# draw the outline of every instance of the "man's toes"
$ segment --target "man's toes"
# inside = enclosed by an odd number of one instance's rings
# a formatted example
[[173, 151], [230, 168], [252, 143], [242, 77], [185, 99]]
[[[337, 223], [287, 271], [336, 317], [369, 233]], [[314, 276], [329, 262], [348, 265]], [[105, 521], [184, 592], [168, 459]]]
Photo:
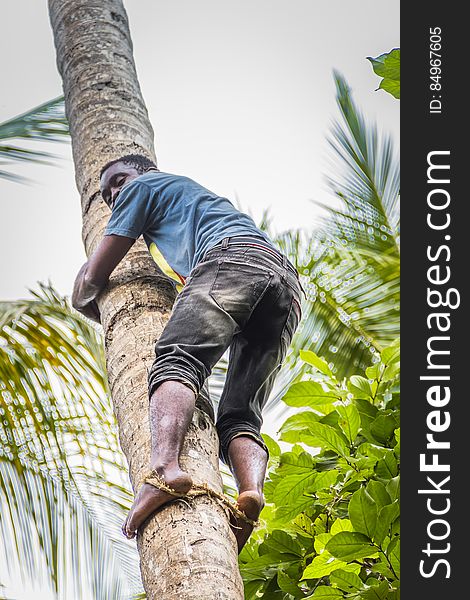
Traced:
[[130, 531], [132, 530], [128, 529], [128, 519], [127, 517], [121, 528], [122, 532], [125, 537], [129, 539], [133, 539], [135, 536], [135, 531]]

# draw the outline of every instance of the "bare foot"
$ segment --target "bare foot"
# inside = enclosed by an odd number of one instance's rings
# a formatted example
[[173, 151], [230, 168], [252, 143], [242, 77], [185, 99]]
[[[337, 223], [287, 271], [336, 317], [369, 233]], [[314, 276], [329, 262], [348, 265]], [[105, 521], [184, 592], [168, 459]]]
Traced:
[[[143, 523], [158, 509], [166, 503], [175, 500], [175, 496], [167, 493], [150, 484], [144, 483], [140, 489], [129, 512], [128, 516], [122, 527], [122, 532], [128, 539], [132, 539], [136, 536], [136, 532]], [[185, 472], [179, 469], [165, 471], [161, 476], [167, 485], [175, 491], [183, 495], [189, 491], [192, 485], [192, 481], [189, 475]]]
[[[264, 505], [264, 500], [263, 495], [256, 491], [249, 490], [240, 493], [237, 502], [238, 508], [251, 520], [256, 521], [258, 518]], [[253, 526], [241, 518], [236, 518], [232, 516], [231, 519], [231, 524], [233, 525], [233, 529], [237, 542], [238, 552], [239, 554], [253, 531]]]

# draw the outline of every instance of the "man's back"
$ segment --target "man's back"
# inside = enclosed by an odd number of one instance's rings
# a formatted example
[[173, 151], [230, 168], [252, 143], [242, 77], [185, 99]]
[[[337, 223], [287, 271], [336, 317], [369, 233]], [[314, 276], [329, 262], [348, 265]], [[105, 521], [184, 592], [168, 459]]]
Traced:
[[228, 199], [219, 196], [187, 177], [151, 170], [124, 185], [114, 204], [111, 217], [106, 230], [106, 235], [120, 235], [136, 239], [142, 234], [148, 247], [155, 244], [175, 272], [186, 277], [207, 251], [224, 238], [243, 235], [261, 237], [270, 245], [269, 237], [257, 228], [251, 217], [237, 210]]

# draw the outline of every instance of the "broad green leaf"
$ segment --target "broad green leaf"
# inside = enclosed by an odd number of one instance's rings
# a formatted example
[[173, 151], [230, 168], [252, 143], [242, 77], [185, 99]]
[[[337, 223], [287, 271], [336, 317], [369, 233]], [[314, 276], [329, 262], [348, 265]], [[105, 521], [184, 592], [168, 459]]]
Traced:
[[371, 543], [368, 537], [360, 533], [344, 531], [337, 534], [326, 544], [326, 551], [340, 560], [346, 562], [350, 562], [356, 560], [376, 554], [377, 550]]
[[305, 496], [301, 496], [294, 502], [284, 506], [281, 506], [276, 509], [275, 518], [277, 522], [282, 523], [290, 522], [301, 513], [309, 508], [313, 505], [313, 499]]
[[391, 95], [397, 99], [400, 99], [400, 81], [396, 81], [389, 79], [383, 79], [380, 83], [379, 88], [384, 90], [391, 94]]
[[260, 578], [260, 573], [268, 569], [272, 569], [274, 576], [281, 564], [287, 564], [291, 563], [295, 560], [297, 560], [294, 555], [285, 555], [288, 560], [280, 560], [278, 552], [276, 552], [271, 554], [272, 553], [265, 554], [254, 560], [248, 563], [241, 565], [241, 571], [245, 580], [255, 580]]
[[377, 520], [378, 512], [377, 506], [375, 502], [368, 492], [363, 488], [359, 488], [351, 497], [349, 505], [349, 517], [354, 528], [358, 532], [367, 535], [371, 540], [374, 534]]
[[374, 541], [378, 544], [382, 544], [383, 541], [388, 534], [391, 524], [400, 514], [399, 500], [397, 499], [392, 503], [382, 507], [379, 511], [376, 529], [374, 533]]
[[338, 399], [338, 395], [329, 391], [325, 391], [320, 383], [311, 381], [294, 383], [283, 398], [283, 400], [288, 406], [299, 407], [309, 407], [314, 408], [332, 403]]
[[313, 423], [310, 427], [309, 434], [305, 436], [305, 443], [311, 446], [317, 446], [334, 451], [341, 456], [349, 456], [347, 445], [338, 432], [330, 426], [320, 423]]
[[308, 599], [317, 600], [323, 600], [321, 599], [329, 600], [337, 598], [342, 599], [344, 595], [340, 591], [331, 587], [322, 585], [317, 587], [312, 595], [306, 597], [305, 600], [310, 600]]
[[392, 478], [387, 485], [386, 488], [392, 500], [393, 501], [400, 498], [400, 477], [399, 475], [397, 476]]
[[360, 428], [361, 422], [359, 412], [354, 404], [350, 404], [346, 405], [337, 405], [336, 410], [340, 416], [339, 423], [340, 426], [351, 444], [355, 441]]
[[400, 428], [397, 428], [394, 433], [395, 438], [397, 443], [394, 448], [395, 453], [396, 453], [398, 457], [400, 453]]
[[367, 442], [365, 442], [358, 447], [357, 453], [364, 456], [370, 457], [374, 457], [378, 459], [382, 459], [389, 453], [394, 451], [381, 445], [374, 444]]
[[278, 443], [270, 436], [267, 434], [262, 433], [262, 436], [265, 443], [268, 449], [269, 453], [271, 457], [277, 457], [281, 455], [281, 450]]
[[317, 474], [317, 475], [310, 488], [309, 486], [309, 491], [316, 492], [320, 490], [329, 488], [330, 486], [335, 484], [338, 477], [339, 471], [335, 469], [324, 471]]
[[385, 485], [378, 481], [372, 480], [367, 484], [366, 489], [367, 491], [374, 500], [376, 502], [378, 510], [387, 505], [391, 504], [391, 500], [390, 496], [387, 491]]
[[256, 594], [264, 583], [265, 583], [265, 579], [256, 579], [254, 580], [246, 581], [244, 584], [244, 594], [245, 598], [256, 598], [257, 596]]
[[348, 389], [353, 393], [355, 397], [365, 399], [372, 397], [372, 392], [371, 387], [369, 382], [365, 377], [353, 375], [349, 380], [348, 385]]
[[278, 552], [283, 555], [290, 555], [285, 558], [289, 559], [293, 556], [301, 557], [302, 553], [300, 545], [294, 537], [282, 530], [276, 529], [269, 534], [264, 540], [261, 546], [269, 552], [266, 553]]
[[375, 58], [367, 57], [371, 63], [374, 71], [377, 75], [383, 78], [379, 87], [386, 90], [396, 98], [400, 100], [400, 49], [394, 49], [388, 53], [385, 53]]
[[386, 479], [390, 479], [395, 477], [398, 473], [398, 466], [397, 461], [393, 452], [388, 452], [383, 459], [379, 460], [376, 466], [376, 472], [379, 477]]
[[396, 376], [400, 371], [400, 365], [397, 361], [396, 363], [391, 364], [386, 367], [382, 375], [382, 381], [386, 382], [390, 381], [396, 377]]
[[355, 590], [359, 590], [363, 588], [363, 583], [357, 574], [349, 572], [340, 569], [331, 573], [330, 578], [331, 585], [335, 585], [342, 590], [346, 592], [351, 592]]
[[288, 594], [292, 596], [296, 599], [304, 598], [304, 595], [298, 586], [295, 580], [290, 577], [285, 571], [279, 570], [277, 577], [277, 582], [280, 589]]
[[368, 379], [372, 379], [374, 380], [379, 378], [381, 370], [383, 369], [382, 364], [379, 362], [367, 368], [365, 372]]
[[282, 454], [279, 469], [278, 467], [278, 472], [284, 477], [288, 475], [301, 474], [310, 474], [314, 468], [314, 462], [312, 456], [300, 448], [300, 453], [288, 452]]
[[287, 505], [292, 503], [304, 494], [304, 492], [309, 489], [317, 476], [317, 474], [313, 469], [311, 472], [299, 474], [290, 475], [281, 480], [276, 487], [274, 491], [274, 502], [279, 506]]
[[365, 399], [361, 398], [355, 398], [354, 403], [358, 409], [359, 413], [361, 417], [361, 421], [362, 427], [368, 427], [370, 424], [376, 417], [378, 413], [378, 409], [369, 401]]
[[332, 556], [328, 551], [324, 550], [319, 556], [316, 556], [303, 572], [302, 579], [317, 579], [328, 575], [333, 571], [337, 569], [344, 569], [348, 567], [347, 563]]
[[291, 416], [284, 422], [279, 431], [280, 437], [282, 440], [290, 443], [294, 443], [301, 442], [305, 431], [309, 429], [310, 424], [318, 421], [321, 417], [317, 414], [311, 411], [304, 411]]
[[381, 353], [381, 359], [382, 363], [388, 366], [397, 362], [399, 362], [400, 358], [400, 347], [396, 343], [392, 345], [383, 349]]
[[334, 377], [332, 372], [327, 362], [323, 359], [319, 357], [311, 350], [307, 351], [301, 350], [300, 353], [300, 357], [302, 360], [315, 367], [321, 372], [328, 376], [332, 378]]
[[390, 543], [387, 549], [387, 554], [389, 559], [397, 578], [400, 578], [400, 541], [399, 537], [395, 537]]
[[314, 538], [315, 532], [312, 520], [310, 517], [303, 513], [297, 516], [293, 521], [293, 526], [296, 531], [300, 531], [302, 535]]
[[321, 554], [332, 537], [332, 533], [322, 533], [317, 535], [316, 535], [314, 543], [314, 548], [317, 553], [317, 554]]
[[389, 586], [387, 581], [383, 581], [376, 585], [372, 586], [365, 590], [360, 590], [359, 597], [365, 600], [383, 600], [387, 599], [389, 591]]
[[388, 53], [385, 53], [375, 58], [368, 57], [372, 64], [376, 74], [382, 77], [398, 81], [400, 80], [400, 49], [394, 49]]
[[391, 412], [379, 414], [376, 418], [370, 425], [370, 431], [376, 440], [385, 444], [390, 441], [393, 434], [399, 423], [397, 415]]
[[351, 521], [348, 519], [340, 519], [340, 518], [335, 520], [332, 526], [330, 531], [333, 535], [339, 533], [343, 531], [353, 531], [353, 527]]

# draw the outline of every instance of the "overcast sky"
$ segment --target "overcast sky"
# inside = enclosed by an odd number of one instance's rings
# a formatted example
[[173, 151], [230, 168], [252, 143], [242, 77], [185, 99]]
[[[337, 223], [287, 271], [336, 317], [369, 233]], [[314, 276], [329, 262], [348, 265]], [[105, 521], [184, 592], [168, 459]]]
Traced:
[[[312, 231], [317, 210], [311, 200], [331, 200], [323, 179], [328, 168], [326, 136], [333, 118], [337, 116], [332, 70], [337, 69], [347, 78], [359, 107], [385, 131], [391, 132], [398, 144], [399, 124], [399, 103], [383, 91], [374, 91], [379, 81], [365, 57], [375, 56], [399, 46], [399, 0], [229, 0], [126, 0], [139, 79], [156, 135], [156, 147], [160, 170], [188, 175], [231, 201], [238, 200], [258, 221], [265, 209], [270, 209], [275, 231], [301, 227]], [[85, 258], [81, 237], [80, 199], [75, 187], [70, 148], [66, 145], [53, 145], [52, 150], [62, 156], [55, 167], [21, 165], [13, 170], [35, 180], [27, 186], [0, 180], [0, 299], [14, 299], [27, 296], [27, 289], [37, 287], [37, 281], [50, 281], [63, 294], [70, 295], [75, 275]], [[55, 66], [55, 52], [48, 19], [46, 0], [18, 0], [2, 3], [0, 122], [12, 117], [61, 94], [61, 82]], [[8, 589], [19, 600], [33, 597], [31, 590], [22, 592], [13, 588]], [[51, 600], [45, 588], [33, 591], [36, 600]]]
[[[189, 175], [213, 191], [236, 201], [258, 220], [264, 209], [269, 208], [276, 231], [297, 227], [312, 228], [316, 211], [312, 199], [329, 199], [323, 177], [327, 169], [325, 138], [332, 120], [337, 115], [332, 70], [337, 68], [348, 80], [356, 100], [365, 113], [398, 141], [399, 103], [383, 91], [374, 91], [379, 82], [365, 56], [376, 56], [399, 45], [399, 2], [375, 0], [331, 0], [324, 2], [313, 0], [236, 0], [126, 0], [139, 79], [156, 134], [156, 146], [160, 170]], [[62, 294], [70, 294], [75, 274], [85, 259], [81, 238], [80, 200], [75, 185], [69, 146], [56, 144], [52, 149], [61, 156], [57, 167], [20, 165], [14, 171], [30, 176], [35, 183], [25, 186], [0, 180], [1, 239], [0, 244], [0, 299], [23, 298], [38, 280], [52, 282]], [[61, 94], [61, 82], [55, 66], [55, 53], [48, 18], [46, 0], [20, 0], [2, 5], [2, 34], [0, 39], [2, 62], [2, 93], [0, 99], [0, 122]]]

